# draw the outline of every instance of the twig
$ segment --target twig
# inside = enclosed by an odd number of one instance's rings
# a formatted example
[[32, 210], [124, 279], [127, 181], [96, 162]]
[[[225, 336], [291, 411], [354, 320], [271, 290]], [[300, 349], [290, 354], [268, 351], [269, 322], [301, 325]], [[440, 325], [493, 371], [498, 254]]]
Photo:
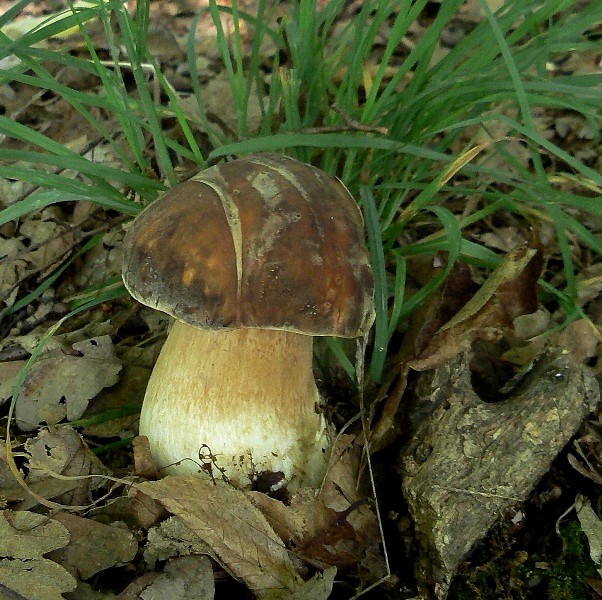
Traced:
[[387, 572], [383, 577], [358, 593], [352, 597], [352, 600], [359, 598], [388, 580], [392, 575], [384, 533], [382, 518], [379, 506], [375, 481], [370, 454], [369, 442], [370, 438], [369, 426], [366, 417], [366, 412], [364, 402], [364, 363], [367, 340], [367, 335], [357, 339], [356, 362], [356, 375], [358, 386], [362, 426], [365, 442], [364, 450], [366, 455], [366, 462], [372, 489], [374, 496], [374, 508], [382, 543], [383, 555]]
[[299, 130], [284, 132], [288, 135], [303, 134], [341, 133], [354, 132], [360, 132], [381, 135], [389, 135], [389, 130], [387, 127], [366, 125], [356, 120], [352, 119], [335, 106], [332, 106], [331, 109], [342, 117], [346, 125], [337, 125], [313, 127], [304, 128]]

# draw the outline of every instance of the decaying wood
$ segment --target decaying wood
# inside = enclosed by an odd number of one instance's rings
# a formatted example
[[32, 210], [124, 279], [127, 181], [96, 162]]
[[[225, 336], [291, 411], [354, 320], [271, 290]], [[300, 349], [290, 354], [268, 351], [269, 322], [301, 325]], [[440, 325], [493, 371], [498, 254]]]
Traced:
[[419, 563], [417, 577], [437, 598], [445, 598], [451, 581], [459, 564], [475, 544], [511, 507], [523, 502], [586, 417], [597, 405], [600, 395], [598, 383], [566, 352], [556, 349], [543, 355], [524, 378], [518, 383], [508, 398], [497, 403], [484, 403], [472, 388], [468, 354], [464, 354], [435, 372], [432, 378], [430, 395], [422, 400], [431, 408], [430, 416], [418, 428], [402, 452], [403, 491], [413, 517], [422, 555]]

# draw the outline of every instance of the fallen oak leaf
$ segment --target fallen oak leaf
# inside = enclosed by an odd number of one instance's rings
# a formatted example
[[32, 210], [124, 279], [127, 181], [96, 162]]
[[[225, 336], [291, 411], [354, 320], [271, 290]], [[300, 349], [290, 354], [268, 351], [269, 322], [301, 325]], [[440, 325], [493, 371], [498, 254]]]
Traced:
[[70, 538], [69, 531], [59, 522], [46, 516], [26, 511], [19, 511], [5, 510], [0, 513], [0, 557], [27, 559], [38, 558], [51, 551], [64, 547], [68, 543]]
[[25, 499], [20, 508], [29, 508], [37, 504], [35, 494], [47, 499], [54, 499], [59, 503], [69, 506], [82, 506], [91, 499], [91, 492], [101, 486], [108, 472], [101, 462], [90, 450], [78, 432], [69, 427], [42, 429], [35, 438], [28, 439], [25, 444], [25, 450], [29, 457], [29, 470], [25, 482], [32, 496]]
[[60, 512], [54, 515], [54, 519], [65, 527], [70, 534], [70, 540], [64, 547], [57, 549], [50, 553], [48, 557], [63, 566], [76, 577], [86, 580], [99, 572], [117, 565], [122, 565], [134, 560], [138, 550], [138, 545], [132, 533], [128, 528], [117, 523], [107, 525], [88, 518], [84, 518], [65, 512]]
[[61, 600], [64, 592], [73, 591], [76, 587], [76, 580], [62, 566], [42, 556], [50, 551], [61, 548], [67, 544], [70, 538], [68, 530], [59, 522], [46, 516], [26, 511], [17, 511], [5, 510], [0, 513], [0, 581], [10, 590], [30, 600]]
[[[155, 569], [157, 561], [165, 561], [177, 557], [211, 553], [208, 545], [177, 516], [171, 516], [148, 530], [147, 541], [144, 551], [144, 559], [149, 569]], [[147, 498], [144, 494], [136, 494], [135, 499], [140, 497]]]
[[77, 582], [69, 572], [53, 561], [45, 558], [36, 558], [32, 559], [0, 559], [0, 581], [10, 590], [18, 594], [17, 598], [24, 598], [28, 600], [63, 600], [64, 593], [73, 591], [77, 586]]
[[[61, 500], [73, 502], [81, 498], [88, 498], [92, 489], [96, 489], [105, 481], [110, 481], [116, 484], [130, 485], [131, 481], [107, 475], [104, 466], [89, 449], [79, 434], [71, 428], [63, 427], [59, 429], [42, 430], [37, 437], [26, 442], [26, 449], [31, 450], [29, 457], [29, 472], [26, 479], [16, 465], [11, 447], [7, 443], [3, 449], [5, 453], [0, 465], [8, 467], [14, 479], [14, 483], [18, 484], [27, 494], [17, 508], [24, 510], [32, 507], [39, 503], [49, 508], [55, 509], [86, 510], [102, 502], [113, 493], [113, 489], [88, 504], [79, 505], [70, 503], [64, 504], [48, 499], [57, 497]], [[16, 498], [14, 485], [8, 492]]]
[[283, 543], [262, 514], [242, 492], [221, 481], [215, 481], [201, 473], [195, 475], [169, 476], [159, 481], [134, 484], [129, 492], [136, 495], [142, 493], [158, 501], [170, 512], [180, 519], [207, 544], [212, 556], [224, 569], [243, 582], [260, 598], [291, 597], [291, 593], [303, 585], [301, 578], [295, 569]]
[[[22, 431], [29, 431], [35, 429], [42, 423], [55, 424], [64, 419], [73, 420], [82, 416], [88, 405], [89, 400], [93, 398], [104, 388], [116, 384], [122, 366], [119, 360], [115, 357], [112, 342], [109, 336], [103, 336], [73, 344], [72, 348], [75, 355], [65, 354], [59, 350], [43, 356], [32, 365], [23, 383], [15, 408], [15, 416], [17, 424]], [[17, 379], [19, 373], [13, 373], [14, 381], [10, 391]], [[17, 361], [23, 367], [27, 361]], [[9, 367], [15, 369], [14, 364]]]

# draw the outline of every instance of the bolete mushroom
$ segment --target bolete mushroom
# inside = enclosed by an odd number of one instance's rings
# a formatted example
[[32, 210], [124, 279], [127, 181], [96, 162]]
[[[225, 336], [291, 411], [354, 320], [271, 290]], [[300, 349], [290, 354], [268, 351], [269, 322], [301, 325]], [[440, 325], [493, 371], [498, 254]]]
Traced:
[[364, 240], [363, 222], [358, 206], [341, 182], [314, 167], [277, 154], [256, 154], [206, 169], [188, 181], [176, 186], [137, 215], [124, 241], [123, 281], [133, 298], [176, 318], [151, 376], [141, 412], [140, 433], [148, 437], [153, 459], [159, 469], [171, 474], [194, 471], [210, 461], [234, 484], [248, 489], [259, 473], [278, 473], [289, 486], [318, 485], [325, 472], [332, 432], [320, 408], [321, 402], [312, 371], [312, 336], [358, 337], [368, 331], [374, 319], [372, 273]]

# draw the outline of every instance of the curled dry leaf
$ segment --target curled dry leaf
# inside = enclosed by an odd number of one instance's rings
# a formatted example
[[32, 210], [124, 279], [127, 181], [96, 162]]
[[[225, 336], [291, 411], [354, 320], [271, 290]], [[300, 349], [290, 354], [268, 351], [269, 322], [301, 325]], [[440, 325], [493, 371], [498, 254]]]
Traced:
[[[148, 543], [144, 553], [144, 558], [150, 568], [154, 568], [156, 561], [172, 560], [176, 557], [184, 557], [201, 554], [213, 554], [210, 547], [178, 517], [171, 517], [149, 531], [148, 536]], [[274, 600], [325, 600], [330, 596], [337, 568], [331, 567], [322, 572], [317, 574], [307, 582], [298, 584], [294, 590], [275, 588], [258, 593], [258, 597]], [[130, 600], [129, 596], [123, 599]]]
[[583, 497], [579, 497], [576, 509], [577, 514], [582, 530], [585, 534], [588, 540], [590, 552], [590, 556], [597, 568], [598, 573], [602, 578], [602, 521], [592, 508], [589, 500]]
[[300, 559], [315, 565], [336, 565], [340, 567], [349, 566], [357, 562], [357, 556], [349, 551], [349, 547], [345, 545], [345, 541], [356, 540], [356, 534], [353, 528], [347, 521], [345, 512], [338, 512], [325, 506], [315, 494], [313, 490], [301, 489], [295, 493], [288, 505], [257, 492], [248, 492], [249, 496], [262, 512], [270, 524], [287, 545], [295, 549], [295, 553]]
[[421, 371], [441, 366], [464, 350], [468, 350], [476, 339], [493, 341], [499, 339], [505, 332], [510, 330], [514, 319], [520, 315], [533, 312], [537, 309], [536, 284], [541, 268], [541, 258], [536, 250], [521, 247], [508, 254], [483, 285], [462, 308], [433, 335], [426, 346], [415, 359], [409, 362], [411, 368]]
[[257, 505], [276, 532], [298, 558], [311, 565], [321, 567], [332, 565], [342, 570], [361, 565], [365, 559], [379, 563], [378, 573], [373, 573], [375, 580], [384, 574], [385, 569], [378, 547], [380, 539], [375, 516], [368, 504], [369, 490], [356, 486], [360, 465], [360, 447], [355, 444], [356, 438], [351, 435], [340, 435], [333, 448], [330, 467], [320, 494], [315, 490], [303, 488], [294, 493], [288, 505], [258, 492], [247, 492], [247, 496]]
[[74, 590], [77, 582], [65, 569], [54, 562], [43, 557], [46, 553], [64, 546], [69, 542], [69, 532], [61, 523], [46, 516], [26, 511], [15, 512], [7, 510], [0, 512], [0, 582], [9, 589], [30, 600], [61, 600], [63, 593]]
[[[117, 382], [121, 364], [115, 357], [112, 343], [108, 335], [73, 344], [73, 355], [59, 351], [47, 353], [32, 366], [20, 391], [15, 410], [15, 417], [20, 430], [27, 431], [35, 429], [42, 423], [55, 424], [66, 418], [72, 420], [79, 418], [84, 412], [90, 399], [94, 398], [104, 387], [113, 385]], [[0, 390], [5, 400], [11, 395], [20, 369], [25, 365], [25, 361], [15, 361], [8, 363], [0, 363], [0, 378], [3, 382]]]
[[259, 598], [274, 597], [274, 593], [290, 593], [301, 585], [301, 578], [294, 568], [284, 544], [261, 513], [242, 492], [221, 481], [213, 482], [207, 474], [181, 476], [169, 476], [159, 481], [134, 484], [131, 489], [133, 494], [145, 494], [158, 501], [171, 513], [178, 516], [187, 527], [200, 537], [210, 550], [211, 556], [236, 578], [244, 582]]

